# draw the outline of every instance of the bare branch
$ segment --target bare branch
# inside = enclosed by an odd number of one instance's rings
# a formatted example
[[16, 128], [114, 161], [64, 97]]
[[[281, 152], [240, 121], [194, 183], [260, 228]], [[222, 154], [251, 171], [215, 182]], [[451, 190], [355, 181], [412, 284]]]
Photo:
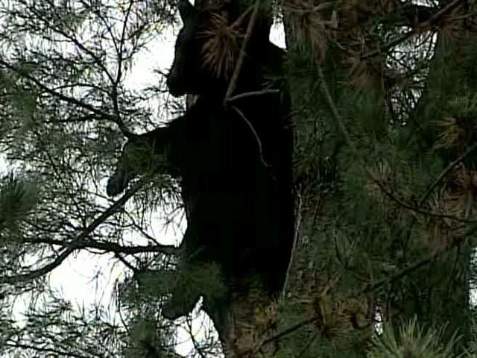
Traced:
[[411, 37], [415, 34], [422, 32], [423, 29], [429, 28], [433, 26], [444, 16], [455, 8], [461, 3], [463, 3], [463, 0], [454, 0], [435, 13], [427, 19], [414, 25], [411, 30], [410, 30], [396, 40], [392, 41], [385, 45], [379, 48], [361, 56], [362, 61], [363, 60], [373, 57], [391, 49], [405, 41]]
[[103, 118], [111, 121], [117, 124], [123, 133], [127, 138], [131, 138], [135, 137], [135, 134], [129, 131], [121, 120], [118, 120], [117, 116], [111, 114], [93, 106], [87, 103], [81, 101], [73, 97], [68, 96], [54, 89], [49, 88], [48, 86], [44, 84], [36, 78], [21, 70], [12, 65], [0, 57], [0, 65], [1, 65], [17, 74], [23, 78], [29, 81], [34, 84], [40, 89], [49, 94], [67, 103], [71, 104], [89, 111]]
[[241, 93], [234, 96], [231, 96], [226, 100], [228, 104], [239, 100], [245, 98], [255, 97], [270, 94], [279, 94], [281, 90], [275, 89], [264, 89], [266, 90], [253, 91]]
[[85, 247], [84, 240], [100, 225], [108, 218], [118, 211], [118, 209], [124, 205], [130, 198], [144, 186], [147, 178], [140, 181], [123, 195], [120, 199], [115, 202], [92, 222], [76, 239], [71, 242], [71, 246], [67, 248], [52, 262], [40, 268], [27, 273], [10, 276], [0, 276], [0, 283], [14, 284], [23, 281], [30, 281], [42, 277], [61, 265], [74, 251]]
[[97, 241], [84, 239], [80, 241], [76, 239], [67, 242], [56, 239], [48, 239], [43, 238], [39, 239], [29, 239], [24, 242], [33, 243], [41, 243], [53, 245], [56, 245], [67, 248], [74, 247], [75, 250], [86, 249], [94, 249], [106, 252], [110, 252], [120, 254], [132, 255], [142, 253], [161, 253], [169, 255], [174, 255], [179, 253], [179, 249], [177, 247], [170, 245], [162, 245], [158, 244], [150, 245], [141, 245], [127, 246], [118, 244], [113, 242]]
[[264, 157], [263, 154], [263, 146], [260, 138], [253, 125], [252, 124], [246, 117], [240, 109], [235, 106], [232, 106], [232, 109], [236, 111], [242, 119], [247, 125], [254, 136], [255, 139], [257, 144], [259, 156], [260, 160], [265, 167], [270, 167], [270, 165], [266, 162]]
[[243, 62], [246, 54], [246, 48], [251, 37], [256, 20], [260, 4], [260, 0], [256, 0], [254, 5], [252, 14], [248, 24], [245, 37], [241, 47], [239, 56], [226, 93], [224, 101], [224, 105], [226, 105], [228, 101], [232, 94], [235, 90], [240, 73]]
[[427, 199], [436, 187], [447, 174], [456, 166], [461, 162], [468, 156], [477, 149], [477, 143], [475, 143], [471, 146], [462, 154], [449, 164], [439, 175], [427, 190], [421, 198], [419, 202], [419, 206], [421, 206]]
[[126, 133], [130, 133], [121, 119], [119, 107], [118, 96], [118, 87], [120, 82], [122, 78], [122, 69], [124, 57], [123, 56], [125, 37], [126, 30], [129, 17], [134, 1], [130, 0], [130, 1], [123, 24], [123, 26], [119, 46], [117, 50], [117, 62], [118, 60], [116, 78], [113, 80], [111, 77], [112, 86], [112, 90], [111, 97], [113, 104], [114, 111], [116, 116], [116, 122], [123, 133], [129, 138]]

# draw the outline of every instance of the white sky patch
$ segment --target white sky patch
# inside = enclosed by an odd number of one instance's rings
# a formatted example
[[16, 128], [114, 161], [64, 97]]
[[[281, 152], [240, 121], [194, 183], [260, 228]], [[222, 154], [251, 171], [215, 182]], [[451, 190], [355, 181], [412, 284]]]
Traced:
[[127, 88], [138, 90], [156, 84], [157, 77], [154, 73], [154, 70], [159, 69], [163, 72], [167, 73], [174, 59], [174, 47], [177, 30], [171, 27], [167, 27], [158, 37], [156, 41], [152, 41], [143, 52], [144, 53], [138, 55], [132, 69], [126, 77], [125, 84]]
[[275, 22], [272, 26], [269, 38], [271, 42], [280, 47], [284, 49], [286, 48], [285, 37], [284, 26], [283, 22], [279, 21], [281, 22]]
[[96, 255], [85, 251], [81, 251], [64, 261], [60, 268], [52, 272], [48, 278], [52, 287], [62, 293], [62, 297], [66, 300], [71, 302], [75, 307], [86, 307], [94, 305], [108, 306], [110, 304], [117, 279], [122, 279], [124, 267], [118, 265], [114, 265], [112, 255]]

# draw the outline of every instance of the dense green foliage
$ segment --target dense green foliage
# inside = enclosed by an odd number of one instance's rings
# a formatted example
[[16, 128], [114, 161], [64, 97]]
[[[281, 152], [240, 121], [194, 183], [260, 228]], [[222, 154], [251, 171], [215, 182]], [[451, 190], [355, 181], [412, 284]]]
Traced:
[[[310, 344], [307, 350], [309, 356], [363, 356], [382, 321], [387, 327], [370, 355], [375, 356], [449, 356], [464, 352], [474, 339], [471, 331], [473, 311], [470, 296], [475, 273], [472, 256], [475, 209], [476, 149], [473, 104], [475, 96], [475, 63], [476, 59], [475, 12], [473, 2], [442, 2], [418, 6], [410, 2], [376, 1], [343, 1], [331, 9], [323, 5], [321, 12], [307, 12], [300, 2], [291, 1], [289, 20], [290, 36], [299, 40], [291, 42], [290, 82], [299, 113], [296, 118], [298, 138], [296, 171], [302, 218], [301, 237], [308, 249], [302, 251], [302, 268], [291, 290], [303, 307], [300, 311], [303, 320], [314, 315], [315, 330], [309, 329]], [[315, 26], [328, 18], [328, 26]], [[391, 333], [393, 329], [400, 332], [400, 339]], [[421, 351], [413, 350], [412, 345], [420, 346]], [[304, 302], [302, 292], [309, 296]], [[308, 342], [303, 336], [298, 342]], [[463, 17], [475, 19], [468, 22]]]
[[[267, 332], [266, 338], [256, 334], [250, 348], [258, 356], [272, 346], [275, 357], [441, 357], [476, 356], [477, 344], [474, 301], [476, 276], [474, 255], [477, 200], [477, 10], [475, 1], [443, 1], [353, 0], [321, 1], [287, 0], [276, 7], [283, 16], [288, 47], [287, 80], [291, 90], [296, 141], [294, 167], [297, 204], [297, 243], [283, 298], [266, 309], [259, 305], [252, 307], [256, 332]], [[128, 84], [135, 62], [147, 54], [144, 49], [174, 24], [175, 5], [165, 1], [47, 1], [17, 0], [0, 2], [0, 141], [2, 176], [0, 183], [0, 352], [1, 356], [142, 357], [172, 357], [181, 338], [175, 323], [162, 319], [160, 312], [169, 291], [177, 280], [175, 247], [159, 244], [164, 232], [154, 233], [150, 226], [179, 220], [181, 205], [177, 182], [165, 175], [136, 181], [124, 195], [112, 201], [105, 196], [105, 180], [111, 173], [126, 132], [140, 133], [155, 127], [182, 106], [168, 99], [160, 71], [154, 86], [134, 91]], [[79, 271], [88, 269], [74, 256], [86, 252], [93, 260], [108, 255], [97, 275], [108, 274], [115, 283], [106, 305], [96, 302], [82, 309], [51, 288], [50, 276], [72, 261]], [[190, 356], [220, 356], [219, 341], [208, 323], [200, 335], [192, 335]], [[196, 275], [180, 279], [218, 293], [222, 288], [213, 267], [202, 267]], [[187, 329], [195, 324], [190, 318], [181, 321]]]

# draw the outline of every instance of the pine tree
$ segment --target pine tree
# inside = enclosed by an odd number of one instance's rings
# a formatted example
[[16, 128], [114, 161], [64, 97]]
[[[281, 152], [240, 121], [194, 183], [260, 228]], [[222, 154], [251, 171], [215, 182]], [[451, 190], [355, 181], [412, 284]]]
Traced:
[[[253, 356], [298, 357], [439, 357], [473, 356], [477, 353], [473, 298], [476, 276], [473, 256], [477, 184], [476, 160], [477, 74], [476, 2], [472, 0], [408, 1], [392, 0], [328, 1], [288, 0], [273, 6], [284, 21], [288, 53], [286, 76], [292, 98], [295, 137], [294, 174], [296, 205], [296, 244], [283, 296], [279, 301], [256, 306], [261, 294], [237, 303], [237, 330], [247, 331], [251, 339], [244, 343]], [[127, 135], [155, 128], [162, 119], [147, 102], [159, 98], [161, 108], [181, 106], [160, 96], [165, 87], [159, 73], [156, 86], [139, 93], [128, 89], [124, 81], [134, 61], [151, 39], [174, 22], [175, 2], [37, 1], [16, 0], [0, 2], [0, 146], [6, 164], [0, 182], [0, 353], [4, 355], [94, 357], [175, 357], [175, 325], [161, 317], [161, 309], [178, 275], [175, 247], [160, 245], [149, 232], [151, 211], [159, 207], [172, 214], [182, 206], [177, 182], [166, 175], [145, 175], [114, 202], [104, 196], [104, 179], [111, 174], [120, 147]], [[112, 265], [121, 265], [122, 275], [116, 287], [116, 313], [97, 306], [79, 311], [49, 287], [48, 275], [78, 253], [110, 254]], [[211, 333], [204, 340], [193, 340], [195, 357], [221, 356], [218, 338]], [[221, 288], [212, 267], [182, 280], [219, 292]], [[13, 316], [15, 299], [28, 294], [33, 298], [22, 321]], [[132, 233], [143, 240], [141, 244], [131, 240]], [[244, 10], [254, 4], [241, 1]]]
[[[288, 293], [293, 298], [284, 306], [295, 307], [289, 315], [301, 317], [304, 323], [289, 342], [290, 350], [295, 352], [303, 347], [310, 356], [365, 356], [382, 323], [404, 331], [393, 346], [387, 327], [370, 356], [452, 356], [465, 350], [471, 342], [472, 306], [469, 301], [470, 287], [474, 270], [471, 263], [474, 201], [473, 189], [475, 144], [472, 131], [475, 65], [475, 2], [444, 1], [423, 5], [397, 1], [359, 1], [315, 2], [289, 1], [284, 4], [290, 57], [290, 81], [297, 115], [295, 120], [298, 142], [296, 155], [301, 245], [294, 260], [294, 284]], [[419, 352], [405, 346], [418, 343], [427, 328], [430, 332], [426, 339], [432, 341]], [[301, 303], [302, 309], [298, 311], [293, 302]]]
[[[164, 177], [154, 179], [160, 189], [151, 191], [152, 181], [138, 182], [119, 199], [112, 201], [105, 196], [105, 178], [110, 175], [126, 133], [143, 131], [156, 126], [163, 118], [156, 114], [150, 102], [154, 98], [164, 109], [166, 97], [160, 95], [164, 82], [162, 76], [158, 75], [157, 86], [139, 93], [126, 87], [127, 76], [139, 52], [156, 36], [158, 30], [173, 22], [176, 7], [166, 3], [154, 4], [147, 1], [118, 3], [91, 1], [1, 1], [0, 6], [0, 143], [2, 156], [0, 190], [0, 321], [0, 356], [119, 357], [174, 356], [174, 326], [160, 316], [160, 300], [151, 301], [129, 294], [138, 284], [134, 280], [144, 267], [163, 266], [175, 248], [161, 246], [151, 234], [149, 214], [161, 204], [165, 213], [179, 209], [177, 183]], [[110, 257], [103, 271], [111, 273], [112, 267], [122, 267], [122, 278], [112, 276], [118, 283], [109, 308], [99, 304], [81, 309], [50, 287], [48, 277], [77, 255], [94, 263], [94, 257]], [[78, 259], [77, 271], [88, 270], [85, 263]], [[162, 219], [174, 217], [163, 213]]]

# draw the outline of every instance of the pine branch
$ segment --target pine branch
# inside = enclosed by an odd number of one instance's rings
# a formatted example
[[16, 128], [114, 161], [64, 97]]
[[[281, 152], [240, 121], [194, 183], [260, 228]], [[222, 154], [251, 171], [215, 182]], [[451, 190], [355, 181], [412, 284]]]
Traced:
[[122, 133], [128, 138], [131, 138], [135, 136], [116, 115], [111, 114], [73, 97], [68, 96], [54, 89], [49, 88], [48, 86], [44, 84], [36, 78], [21, 70], [12, 65], [0, 57], [0, 64], [6, 68], [12, 71], [23, 78], [29, 81], [45, 92], [59, 99], [64, 102], [75, 105], [80, 108], [84, 109], [97, 115], [101, 118], [109, 120], [117, 124]]
[[[124, 50], [125, 36], [126, 32], [127, 24], [134, 2], [135, 1], [131, 0], [127, 9], [125, 18], [123, 22], [119, 47], [116, 53], [118, 62], [116, 78], [113, 80], [111, 77], [112, 85], [112, 90], [111, 97], [116, 118], [116, 122], [121, 131], [129, 138], [131, 138], [125, 134], [129, 132], [121, 119], [119, 107], [118, 96], [118, 87], [122, 78], [122, 67], [124, 59], [123, 54]], [[114, 38], [114, 36], [111, 37]]]
[[[454, 244], [435, 252], [427, 257], [422, 259], [392, 275], [376, 282], [368, 285], [359, 292], [349, 296], [349, 298], [357, 297], [375, 290], [386, 284], [396, 281], [429, 264], [441, 255], [450, 251], [459, 245], [455, 242]], [[269, 344], [282, 338], [287, 335], [291, 334], [299, 329], [315, 322], [322, 318], [321, 315], [317, 315], [297, 323], [294, 325], [267, 339], [263, 342], [261, 346]]]
[[[82, 358], [88, 358], [92, 355], [88, 354], [83, 355], [72, 351], [71, 350], [65, 351], [46, 346], [42, 346], [35, 344], [29, 344], [12, 340], [11, 343], [7, 341], [8, 342], [2, 342], [2, 346], [13, 348], [19, 348], [23, 350], [31, 350], [38, 354], [42, 354], [34, 356], [40, 356], [42, 355], [48, 357], [54, 357], [54, 356], [58, 357], [65, 356], [63, 357]], [[24, 356], [29, 356], [24, 353]], [[6, 353], [5, 351], [2, 353]]]
[[358, 296], [367, 293], [371, 292], [385, 285], [393, 282], [398, 280], [423, 267], [429, 264], [441, 255], [447, 252], [456, 247], [456, 244], [450, 246], [443, 249], [439, 250], [407, 267], [404, 268], [391, 276], [385, 278], [374, 283], [369, 284], [357, 294], [352, 296]]
[[14, 283], [29, 281], [37, 279], [49, 273], [58, 267], [76, 250], [84, 248], [84, 240], [99, 226], [108, 218], [117, 212], [119, 208], [123, 206], [129, 199], [145, 185], [147, 178], [144, 178], [129, 190], [120, 198], [94, 220], [76, 239], [71, 242], [73, 243], [51, 262], [40, 268], [27, 273], [10, 276], [0, 276], [0, 284], [16, 284]]
[[[94, 113], [101, 115], [102, 117], [110, 120], [117, 124], [122, 133], [129, 139], [133, 137], [133, 133], [131, 133], [122, 120], [119, 112], [118, 95], [117, 89], [122, 76], [122, 68], [123, 56], [122, 56], [125, 38], [125, 30], [134, 1], [131, 0], [128, 7], [125, 18], [123, 22], [123, 26], [119, 48], [118, 48], [112, 32], [111, 27], [103, 17], [102, 17], [100, 12], [95, 13], [103, 22], [111, 35], [118, 55], [118, 67], [116, 79], [114, 78], [100, 57], [74, 36], [59, 28], [51, 25], [50, 19], [36, 12], [36, 15], [44, 24], [48, 28], [49, 28], [69, 41], [93, 59], [93, 60], [105, 74], [112, 86], [112, 92], [110, 95], [113, 105], [115, 115], [108, 114], [106, 113], [102, 114], [95, 111], [93, 106], [89, 106], [89, 108], [83, 106], [83, 108], [88, 109]], [[59, 92], [50, 92], [46, 86], [42, 88], [49, 93], [58, 96]], [[61, 94], [60, 99], [73, 103], [65, 98], [69, 98]], [[78, 103], [83, 103], [79, 101], [75, 103], [75, 104], [81, 107]], [[55, 6], [52, 2], [50, 6], [54, 7]], [[36, 82], [37, 86], [39, 86], [39, 82]]]
[[80, 241], [77, 239], [67, 242], [55, 239], [28, 239], [23, 242], [38, 244], [38, 243], [45, 244], [54, 245], [66, 248], [73, 247], [77, 250], [84, 249], [93, 249], [118, 254], [133, 255], [141, 253], [162, 253], [168, 255], [178, 254], [178, 248], [172, 245], [163, 245], [159, 244], [149, 245], [125, 246], [112, 242], [102, 242], [84, 239]]
[[369, 178], [380, 188], [383, 193], [400, 206], [421, 215], [456, 221], [461, 223], [472, 224], [477, 223], [477, 220], [470, 220], [465, 218], [461, 218], [453, 215], [443, 214], [430, 211], [424, 210], [420, 208], [421, 204], [416, 205], [412, 205], [399, 198], [396, 196], [386, 188], [384, 186], [378, 179], [373, 176]]
[[419, 201], [419, 206], [420, 206], [426, 201], [429, 196], [447, 174], [456, 166], [460, 163], [473, 152], [477, 149], [477, 142], [471, 146], [462, 154], [448, 165], [439, 175], [423, 195]]
[[[389, 43], [362, 56], [361, 57], [362, 60], [365, 60], [375, 56], [380, 55], [385, 52], [397, 46], [405, 41], [414, 35], [422, 32], [422, 29], [429, 28], [433, 26], [444, 16], [454, 9], [459, 5], [465, 1], [463, 0], [454, 0], [433, 14], [432, 15], [426, 11], [426, 16], [430, 17], [414, 25], [411, 30], [410, 30], [397, 39], [389, 42]], [[418, 10], [414, 7], [408, 7], [407, 13], [408, 17], [414, 13], [412, 12]]]
[[[427, 215], [431, 215], [448, 218], [468, 223], [474, 223], [476, 222], [446, 215], [425, 212], [417, 207], [411, 206], [395, 197], [388, 191], [384, 187], [368, 168], [365, 160], [361, 155], [352, 139], [350, 134], [343, 121], [332, 98], [325, 80], [321, 66], [318, 64], [318, 75], [320, 79], [322, 92], [333, 116], [348, 146], [362, 164], [364, 169], [371, 180], [376, 183], [383, 192], [401, 205], [416, 212]], [[349, 298], [353, 297], [357, 297], [375, 290], [385, 285], [401, 279], [428, 265], [441, 256], [454, 249], [458, 248], [462, 241], [455, 241], [451, 244], [441, 249], [440, 249], [385, 278], [369, 284], [360, 291], [349, 296]], [[301, 321], [287, 328], [275, 335], [265, 340], [261, 345], [266, 345], [278, 340], [298, 330], [319, 320], [322, 316], [317, 315]], [[463, 154], [451, 163], [438, 177], [425, 194], [424, 198], [435, 188], [445, 175], [454, 167], [477, 148], [477, 144], [474, 144]], [[468, 230], [464, 236], [466, 238], [472, 235], [477, 228], [477, 226]]]
[[304, 320], [296, 324], [269, 338], [263, 341], [260, 347], [262, 347], [280, 339], [283, 337], [288, 335], [296, 331], [301, 328], [313, 323], [321, 318], [321, 316], [314, 316], [314, 317]]
[[356, 145], [352, 139], [350, 134], [334, 102], [325, 79], [321, 65], [317, 63], [317, 69], [321, 90], [330, 109], [333, 117], [338, 124], [338, 126], [348, 146], [354, 154], [358, 161], [361, 162], [364, 169], [367, 175], [380, 189], [384, 194], [404, 208], [423, 215], [444, 218], [464, 223], [476, 223], [476, 220], [470, 220], [450, 215], [431, 212], [423, 210], [418, 207], [409, 204], [398, 198], [392, 193], [385, 188], [381, 181], [376, 178], [367, 165], [366, 161], [360, 154]]

